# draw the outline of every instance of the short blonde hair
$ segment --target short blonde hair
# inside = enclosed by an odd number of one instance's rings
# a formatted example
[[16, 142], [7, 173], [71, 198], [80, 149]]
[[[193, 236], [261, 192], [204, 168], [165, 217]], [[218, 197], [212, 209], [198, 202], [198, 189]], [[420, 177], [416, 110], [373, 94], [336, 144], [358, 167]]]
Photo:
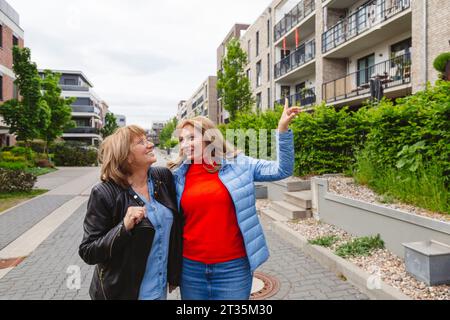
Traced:
[[104, 182], [112, 181], [124, 188], [128, 188], [129, 186], [128, 178], [131, 173], [131, 169], [127, 160], [130, 154], [132, 141], [137, 137], [143, 136], [147, 135], [144, 129], [135, 125], [131, 125], [117, 129], [114, 133], [106, 138], [101, 144], [99, 152], [99, 161], [101, 164], [101, 180]]
[[[213, 122], [209, 119], [202, 116], [198, 116], [193, 118], [182, 121], [177, 127], [176, 130], [178, 132], [186, 126], [189, 125], [193, 126], [195, 128], [201, 128], [201, 132], [203, 140], [205, 141], [207, 145], [213, 145], [213, 156], [220, 159], [227, 158], [234, 158], [238, 155], [239, 151], [224, 138], [221, 132]], [[179, 150], [179, 154], [177, 159], [173, 161], [168, 162], [168, 166], [171, 170], [175, 169], [180, 166], [185, 158], [182, 148], [180, 146]]]

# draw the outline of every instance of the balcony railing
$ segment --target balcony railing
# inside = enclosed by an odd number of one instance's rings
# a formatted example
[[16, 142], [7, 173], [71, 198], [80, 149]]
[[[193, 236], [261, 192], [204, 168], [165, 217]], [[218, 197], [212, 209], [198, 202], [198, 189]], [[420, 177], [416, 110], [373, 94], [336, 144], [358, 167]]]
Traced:
[[78, 127], [74, 128], [68, 129], [63, 133], [81, 134], [94, 134], [98, 135], [99, 134], [99, 130], [98, 128], [90, 127]]
[[[307, 88], [309, 89], [304, 89], [303, 92], [297, 93], [288, 97], [290, 107], [291, 106], [308, 106], [314, 104], [316, 101], [316, 97], [314, 88]], [[275, 104], [283, 105], [284, 107], [285, 102], [285, 98], [275, 101]]]
[[277, 63], [274, 68], [275, 79], [276, 79], [286, 74], [291, 71], [296, 69], [310, 61], [315, 58], [315, 40], [312, 40], [299, 46], [296, 50], [286, 57]]
[[278, 40], [287, 33], [302, 20], [312, 12], [315, 10], [315, 0], [302, 0], [277, 23], [274, 27], [274, 41]]
[[74, 85], [60, 85], [61, 90], [66, 91], [89, 91], [89, 87]]
[[359, 9], [358, 10], [342, 20], [322, 34], [322, 52], [324, 53], [329, 51], [346, 42], [367, 30], [391, 18], [399, 13], [404, 11], [410, 7], [410, 0], [375, 0], [366, 4]]
[[384, 89], [406, 84], [411, 82], [411, 54], [408, 53], [403, 55], [399, 56], [347, 75], [343, 77], [323, 84], [323, 100], [330, 102], [346, 99], [363, 95], [370, 93], [370, 79], [379, 79]]
[[92, 106], [82, 106], [74, 105], [76, 106], [71, 106], [72, 108], [72, 112], [89, 113], [94, 113], [98, 115], [102, 114], [101, 113], [100, 109], [96, 107]]

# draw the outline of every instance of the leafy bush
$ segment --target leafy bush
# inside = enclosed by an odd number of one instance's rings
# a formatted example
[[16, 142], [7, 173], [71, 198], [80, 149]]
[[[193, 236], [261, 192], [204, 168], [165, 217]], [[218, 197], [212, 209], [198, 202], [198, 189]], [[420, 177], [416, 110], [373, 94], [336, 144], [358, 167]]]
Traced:
[[325, 236], [321, 237], [311, 240], [308, 241], [310, 244], [317, 245], [325, 247], [330, 247], [339, 240], [339, 237], [337, 236], [332, 235], [328, 236]]
[[433, 63], [434, 68], [438, 71], [442, 73], [444, 73], [446, 68], [447, 63], [450, 61], [450, 52], [446, 52], [441, 54], [436, 57]]
[[411, 96], [397, 100], [395, 107], [391, 101], [384, 100], [376, 107], [368, 110], [371, 129], [368, 135], [364, 149], [358, 152], [354, 175], [357, 181], [363, 184], [367, 184], [381, 194], [386, 194], [399, 200], [413, 204], [436, 211], [449, 213], [449, 194], [448, 190], [450, 178], [450, 82], [438, 81], [435, 87], [430, 87]]
[[87, 146], [81, 143], [71, 142], [67, 142], [56, 144], [52, 149], [52, 153], [55, 153], [54, 161], [57, 166], [91, 166], [99, 164], [97, 158], [98, 156], [98, 150], [91, 146]]
[[27, 168], [28, 166], [26, 162], [12, 162], [0, 161], [0, 168], [2, 168], [12, 170], [23, 170]]
[[32, 174], [26, 173], [20, 170], [11, 170], [0, 168], [0, 192], [29, 192], [33, 187], [36, 181], [36, 176]]
[[348, 172], [355, 161], [355, 153], [363, 144], [366, 136], [370, 129], [366, 113], [366, 109], [362, 109], [357, 112], [350, 112], [345, 108], [338, 111], [332, 107], [322, 105], [316, 107], [312, 113], [301, 113], [293, 122], [291, 126], [294, 133], [294, 138], [296, 151], [295, 168], [295, 174], [301, 176], [303, 175]]
[[370, 255], [373, 250], [384, 248], [384, 243], [379, 234], [374, 237], [365, 237], [357, 238], [343, 244], [336, 249], [336, 254], [341, 257], [345, 258], [349, 257], [362, 256], [366, 256]]

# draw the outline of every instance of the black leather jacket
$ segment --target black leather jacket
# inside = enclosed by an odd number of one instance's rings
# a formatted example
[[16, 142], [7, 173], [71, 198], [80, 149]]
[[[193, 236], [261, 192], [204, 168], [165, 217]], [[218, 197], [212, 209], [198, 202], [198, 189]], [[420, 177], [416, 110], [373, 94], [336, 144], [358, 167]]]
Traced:
[[[92, 189], [84, 222], [84, 234], [82, 242], [79, 247], [79, 255], [88, 265], [96, 265], [89, 292], [92, 299], [130, 299], [134, 300], [138, 299], [140, 286], [145, 272], [148, 257], [151, 249], [155, 231], [149, 220], [145, 219], [128, 233], [123, 224], [123, 220], [129, 207], [139, 205], [133, 198], [129, 190], [122, 188], [113, 182], [104, 182], [97, 185]], [[161, 167], [152, 167], [151, 175], [154, 185], [154, 198], [173, 212], [174, 218], [170, 238], [168, 265], [168, 284], [178, 286], [180, 281], [182, 260], [182, 217], [177, 208], [176, 194], [172, 174], [168, 169]]]

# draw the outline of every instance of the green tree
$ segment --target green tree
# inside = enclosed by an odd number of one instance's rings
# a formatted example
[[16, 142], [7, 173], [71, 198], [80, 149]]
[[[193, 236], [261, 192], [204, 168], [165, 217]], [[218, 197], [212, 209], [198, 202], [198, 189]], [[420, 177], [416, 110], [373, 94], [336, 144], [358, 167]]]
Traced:
[[71, 128], [75, 126], [75, 122], [71, 120], [71, 114], [72, 110], [70, 106], [76, 99], [72, 97], [68, 98], [61, 97], [61, 89], [59, 86], [59, 82], [61, 74], [51, 72], [50, 70], [44, 70], [44, 78], [42, 81], [43, 99], [47, 104], [50, 110], [50, 121], [47, 127], [43, 128], [40, 133], [41, 138], [45, 141], [44, 153], [48, 154], [48, 144], [63, 135], [64, 130]]
[[21, 98], [8, 100], [0, 106], [0, 114], [3, 115], [4, 121], [10, 128], [9, 132], [16, 135], [18, 140], [23, 140], [28, 147], [29, 141], [39, 137], [42, 128], [47, 128], [50, 121], [51, 113], [50, 109], [46, 101], [42, 98], [41, 87], [41, 79], [38, 72], [36, 64], [30, 60], [31, 56], [31, 52], [29, 48], [20, 48], [16, 46], [13, 49], [13, 68], [16, 78], [14, 82], [17, 87]]
[[105, 138], [114, 133], [119, 127], [117, 124], [117, 120], [114, 114], [112, 113], [107, 113], [105, 117], [105, 122], [104, 126], [101, 130], [102, 137]]
[[169, 121], [163, 128], [161, 131], [159, 136], [160, 146], [167, 148], [174, 144], [171, 141], [171, 139], [172, 135], [175, 130], [177, 125], [177, 120], [175, 116], [174, 118]]
[[250, 81], [246, 75], [244, 68], [247, 63], [247, 54], [240, 48], [240, 42], [234, 38], [227, 44], [227, 53], [223, 61], [223, 68], [218, 73], [217, 89], [223, 102], [223, 107], [229, 112], [231, 121], [235, 120], [238, 112], [245, 112], [250, 110], [252, 105], [255, 103], [250, 86]]

